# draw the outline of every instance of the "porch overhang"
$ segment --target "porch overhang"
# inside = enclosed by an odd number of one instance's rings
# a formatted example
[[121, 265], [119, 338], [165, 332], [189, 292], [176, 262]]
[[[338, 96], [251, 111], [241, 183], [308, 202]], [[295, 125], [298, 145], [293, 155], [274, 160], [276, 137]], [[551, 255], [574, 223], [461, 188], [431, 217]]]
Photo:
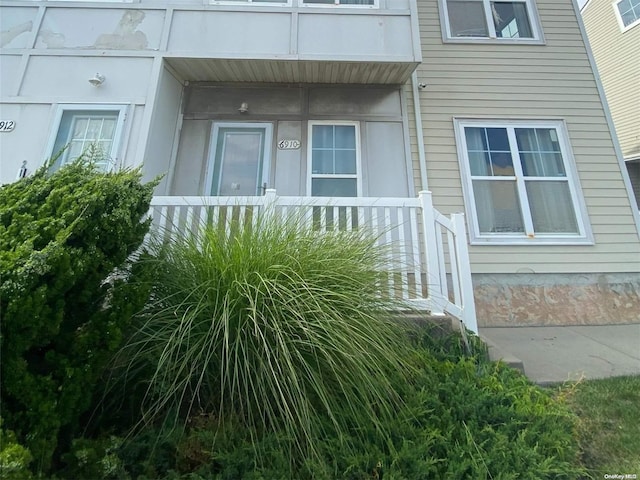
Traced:
[[183, 80], [203, 82], [244, 82], [267, 83], [311, 83], [334, 84], [402, 84], [406, 82], [419, 63], [414, 58], [398, 59], [391, 61], [381, 61], [377, 58], [361, 59], [357, 61], [343, 60], [303, 59], [290, 58], [284, 59], [262, 59], [167, 57], [166, 62]]

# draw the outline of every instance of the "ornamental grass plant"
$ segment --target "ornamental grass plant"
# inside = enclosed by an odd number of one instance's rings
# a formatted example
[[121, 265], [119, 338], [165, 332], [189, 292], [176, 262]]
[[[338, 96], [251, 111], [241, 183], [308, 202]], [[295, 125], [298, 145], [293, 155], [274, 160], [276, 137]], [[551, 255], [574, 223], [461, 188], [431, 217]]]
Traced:
[[226, 425], [240, 426], [258, 436], [273, 432], [298, 460], [304, 461], [318, 456], [314, 446], [318, 439], [356, 439], [363, 424], [374, 427], [384, 438], [384, 426], [402, 402], [393, 385], [403, 384], [410, 369], [406, 360], [409, 347], [399, 322], [390, 320], [390, 311], [402, 307], [395, 298], [380, 294], [387, 289], [382, 274], [385, 252], [365, 230], [318, 232], [298, 218], [262, 214], [249, 224], [209, 225], [197, 231], [154, 245], [149, 261], [154, 279], [150, 301], [138, 317], [139, 327], [119, 357], [126, 367], [122, 376], [147, 382], [142, 407], [144, 425], [160, 421], [166, 426], [185, 426], [187, 421], [202, 415], [215, 419], [222, 432]]

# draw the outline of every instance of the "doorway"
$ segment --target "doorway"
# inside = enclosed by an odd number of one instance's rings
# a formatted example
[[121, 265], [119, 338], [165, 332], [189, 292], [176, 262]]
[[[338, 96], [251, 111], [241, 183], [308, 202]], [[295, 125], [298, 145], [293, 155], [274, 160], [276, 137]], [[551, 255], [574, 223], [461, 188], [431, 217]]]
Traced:
[[214, 123], [212, 128], [207, 181], [205, 195], [220, 196], [246, 196], [263, 195], [269, 183], [269, 168], [273, 125], [269, 123]]

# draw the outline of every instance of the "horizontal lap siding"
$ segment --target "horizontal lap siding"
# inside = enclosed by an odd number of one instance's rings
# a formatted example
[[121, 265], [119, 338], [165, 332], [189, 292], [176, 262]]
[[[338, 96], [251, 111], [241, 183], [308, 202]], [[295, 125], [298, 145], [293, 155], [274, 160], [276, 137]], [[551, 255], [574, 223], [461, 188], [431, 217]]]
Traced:
[[[566, 123], [596, 243], [592, 246], [560, 246], [542, 245], [520, 246], [470, 246], [473, 273], [558, 272], [640, 272], [640, 242], [595, 81], [570, 0], [539, 0], [537, 4], [545, 38], [546, 45], [443, 44], [439, 21], [438, 2], [434, 0], [417, 0], [424, 62], [418, 67], [418, 78], [428, 86], [419, 91], [429, 187], [433, 193], [435, 207], [447, 214], [465, 210], [452, 118], [543, 119], [563, 119]], [[417, 159], [417, 132], [413, 123], [410, 129], [416, 186], [421, 186]], [[411, 88], [406, 87], [409, 115], [413, 115]]]
[[591, 0], [588, 7], [583, 12], [583, 19], [609, 104], [623, 154], [627, 158], [640, 155], [640, 24], [624, 32], [621, 31], [611, 0]]

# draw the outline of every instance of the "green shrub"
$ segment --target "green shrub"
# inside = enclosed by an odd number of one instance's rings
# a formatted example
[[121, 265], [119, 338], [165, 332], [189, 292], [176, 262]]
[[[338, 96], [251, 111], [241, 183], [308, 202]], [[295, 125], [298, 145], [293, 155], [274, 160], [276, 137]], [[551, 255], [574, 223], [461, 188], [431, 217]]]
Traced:
[[63, 460], [67, 465], [65, 469], [60, 472], [65, 478], [80, 479], [113, 479], [124, 480], [130, 478], [124, 468], [123, 462], [119, 456], [120, 450], [123, 443], [123, 439], [113, 436], [95, 440], [81, 439], [74, 439], [72, 442], [70, 452], [63, 454]]
[[381, 297], [381, 271], [385, 253], [376, 246], [376, 240], [363, 232], [334, 232], [321, 235], [294, 218], [282, 220], [266, 215], [257, 217], [251, 227], [233, 224], [229, 235], [215, 225], [159, 246], [153, 266], [155, 280], [151, 299], [141, 317], [141, 327], [123, 354], [127, 377], [152, 368], [144, 408], [148, 421], [160, 417], [179, 423], [202, 412], [215, 417], [221, 425], [231, 419], [260, 436], [273, 431], [304, 458], [314, 457], [317, 438], [329, 436], [348, 439], [347, 431], [357, 431], [363, 421], [381, 428], [400, 401], [389, 378], [391, 374], [402, 377], [407, 367], [400, 356], [408, 347], [397, 324], [388, 321], [388, 309], [398, 307], [396, 300]]
[[[350, 440], [358, 447], [350, 450], [343, 449], [339, 440], [333, 437], [318, 437], [316, 446], [321, 455], [319, 459], [312, 459], [299, 464], [288, 478], [289, 451], [279, 448], [276, 433], [261, 435], [241, 427], [220, 429], [215, 422], [194, 422], [186, 438], [176, 445], [177, 463], [174, 470], [185, 475], [195, 472], [203, 478], [220, 479], [242, 478], [269, 479], [274, 478], [367, 480], [383, 476], [385, 480], [413, 479], [508, 479], [523, 478], [534, 480], [583, 478], [584, 470], [578, 462], [578, 447], [574, 436], [575, 418], [562, 404], [556, 402], [545, 392], [532, 384], [518, 372], [500, 364], [479, 364], [469, 359], [436, 361], [425, 351], [418, 353], [414, 360], [422, 369], [402, 391], [405, 402], [392, 419], [386, 419], [384, 429], [389, 436], [381, 436], [375, 425], [363, 423], [358, 437]], [[255, 435], [265, 456], [260, 463], [252, 446]], [[335, 415], [350, 415], [346, 410], [340, 410]]]
[[113, 274], [140, 245], [150, 225], [141, 220], [148, 210], [153, 184], [141, 185], [139, 171], [123, 171], [108, 174], [100, 173], [88, 162], [77, 161], [51, 174], [43, 167], [31, 177], [0, 187], [0, 306], [2, 313], [1, 340], [2, 408], [7, 424], [31, 451], [38, 471], [46, 471], [60, 438], [68, 439], [77, 427], [80, 416], [89, 406], [99, 377], [112, 353], [119, 348], [128, 319], [140, 305], [140, 292], [129, 288], [125, 273]]
[[28, 465], [34, 460], [28, 449], [18, 443], [14, 432], [2, 429], [2, 419], [0, 416], [0, 478], [7, 480], [30, 480], [32, 476]]
[[[382, 425], [364, 421], [346, 406], [339, 406], [332, 412], [335, 417], [357, 424], [358, 431], [351, 429], [343, 432], [343, 438], [333, 435], [318, 436], [315, 440], [316, 457], [304, 459], [286, 446], [290, 444], [287, 431], [250, 428], [239, 416], [228, 416], [222, 424], [215, 413], [192, 415], [184, 435], [164, 435], [160, 427], [149, 428], [124, 443], [117, 453], [125, 470], [122, 478], [205, 479], [241, 479], [353, 480], [487, 479], [583, 479], [585, 473], [578, 460], [578, 447], [575, 435], [576, 420], [563, 403], [555, 401], [547, 392], [532, 384], [520, 373], [503, 365], [462, 356], [463, 345], [449, 336], [433, 338], [427, 330], [412, 334], [414, 348], [407, 360], [412, 366], [410, 375], [389, 375], [388, 380], [405, 401], [395, 407], [394, 416], [381, 419]], [[329, 431], [333, 421], [327, 416], [319, 416], [318, 421], [326, 423]], [[432, 355], [431, 349], [446, 360], [439, 360]], [[344, 448], [345, 443], [353, 446], [349, 449]]]

